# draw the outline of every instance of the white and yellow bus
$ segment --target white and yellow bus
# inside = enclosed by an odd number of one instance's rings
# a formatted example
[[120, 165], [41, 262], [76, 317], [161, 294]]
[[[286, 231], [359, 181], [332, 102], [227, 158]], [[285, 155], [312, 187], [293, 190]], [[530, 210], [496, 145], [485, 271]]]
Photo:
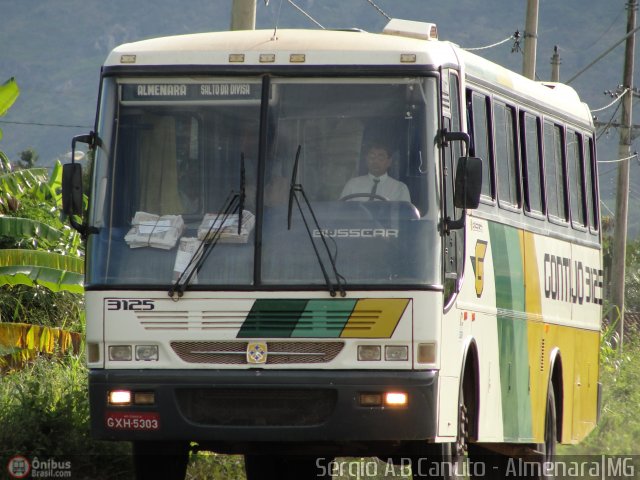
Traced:
[[[65, 210], [87, 238], [86, 271], [87, 338], [92, 431], [96, 438], [133, 441], [138, 478], [184, 478], [189, 447], [245, 455], [248, 479], [267, 478], [275, 470], [283, 478], [313, 478], [331, 473], [328, 463], [337, 456], [370, 456], [413, 461], [413, 475], [420, 477], [424, 459], [442, 454], [456, 465], [490, 452], [493, 459], [553, 457], [557, 443], [577, 443], [595, 426], [598, 408], [598, 353], [603, 284], [594, 126], [588, 108], [568, 86], [531, 81], [439, 39], [434, 25], [393, 19], [381, 35], [355, 31], [274, 30], [206, 33], [147, 40], [116, 47], [103, 65], [95, 133], [74, 138], [94, 151], [89, 208], [82, 213], [80, 165], [65, 165]], [[386, 158], [383, 172], [372, 172], [370, 147]], [[345, 190], [346, 183], [356, 176], [358, 186]], [[461, 473], [442, 470], [444, 479]]]

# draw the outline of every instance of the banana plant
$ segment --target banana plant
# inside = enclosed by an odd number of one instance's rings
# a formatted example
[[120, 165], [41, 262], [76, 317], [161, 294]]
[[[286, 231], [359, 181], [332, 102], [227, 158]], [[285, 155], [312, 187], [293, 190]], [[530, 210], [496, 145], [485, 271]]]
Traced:
[[[13, 77], [0, 86], [0, 116], [4, 116], [8, 110], [13, 104], [18, 97], [20, 92], [18, 85]], [[5, 158], [0, 158], [0, 168], [5, 167], [5, 161], [10, 168], [10, 163], [6, 157], [6, 154], [1, 156]], [[0, 130], [0, 141], [2, 138], [2, 130]]]
[[69, 353], [80, 353], [82, 346], [82, 334], [74, 332], [69, 332], [58, 328], [20, 323], [0, 323], [0, 371], [9, 368], [19, 368], [39, 355], [45, 354], [49, 355]]

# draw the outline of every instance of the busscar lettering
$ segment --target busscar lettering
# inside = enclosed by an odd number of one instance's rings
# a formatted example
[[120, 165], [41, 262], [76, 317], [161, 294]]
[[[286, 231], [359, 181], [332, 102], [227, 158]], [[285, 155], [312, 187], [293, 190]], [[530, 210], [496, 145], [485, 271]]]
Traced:
[[582, 261], [545, 253], [543, 267], [545, 297], [548, 299], [582, 305], [582, 303], [603, 305], [603, 270], [584, 265]]
[[137, 86], [137, 95], [141, 97], [160, 96], [187, 96], [187, 86], [183, 84], [142, 84]]
[[398, 238], [399, 232], [397, 229], [377, 229], [365, 228], [361, 229], [355, 228], [345, 228], [343, 229], [323, 229], [320, 231], [314, 228], [313, 235], [314, 237], [318, 238], [322, 236], [326, 237], [341, 238]]

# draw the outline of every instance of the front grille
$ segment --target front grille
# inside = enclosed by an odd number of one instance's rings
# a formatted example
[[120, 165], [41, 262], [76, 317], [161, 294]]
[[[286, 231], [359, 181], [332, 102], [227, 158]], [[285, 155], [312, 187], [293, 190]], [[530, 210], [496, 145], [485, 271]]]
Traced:
[[209, 388], [205, 389], [183, 389], [176, 391], [177, 402], [182, 415], [192, 422], [203, 425], [230, 426], [307, 426], [321, 424], [330, 416], [335, 407], [337, 396], [335, 390], [277, 389], [260, 389], [250, 388], [242, 389]]
[[[248, 342], [242, 341], [174, 341], [170, 343], [172, 348], [182, 360], [189, 363], [241, 365], [247, 364], [247, 352]], [[310, 364], [327, 363], [333, 360], [340, 353], [344, 346], [344, 342], [312, 342], [273, 341], [266, 342], [268, 351], [266, 364], [270, 365], [279, 364]]]

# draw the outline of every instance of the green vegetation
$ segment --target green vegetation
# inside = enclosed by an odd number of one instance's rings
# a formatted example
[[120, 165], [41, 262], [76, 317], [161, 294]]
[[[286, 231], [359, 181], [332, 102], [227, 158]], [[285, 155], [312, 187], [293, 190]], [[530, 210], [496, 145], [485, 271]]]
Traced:
[[0, 459], [4, 459], [2, 466], [6, 465], [6, 460], [16, 454], [27, 455], [31, 458], [39, 457], [43, 459], [54, 458], [58, 461], [71, 461], [74, 478], [129, 478], [132, 470], [129, 445], [125, 443], [99, 442], [91, 439], [89, 429], [88, 377], [83, 355], [67, 356], [51, 359], [40, 357], [23, 368], [4, 374], [0, 383]]

